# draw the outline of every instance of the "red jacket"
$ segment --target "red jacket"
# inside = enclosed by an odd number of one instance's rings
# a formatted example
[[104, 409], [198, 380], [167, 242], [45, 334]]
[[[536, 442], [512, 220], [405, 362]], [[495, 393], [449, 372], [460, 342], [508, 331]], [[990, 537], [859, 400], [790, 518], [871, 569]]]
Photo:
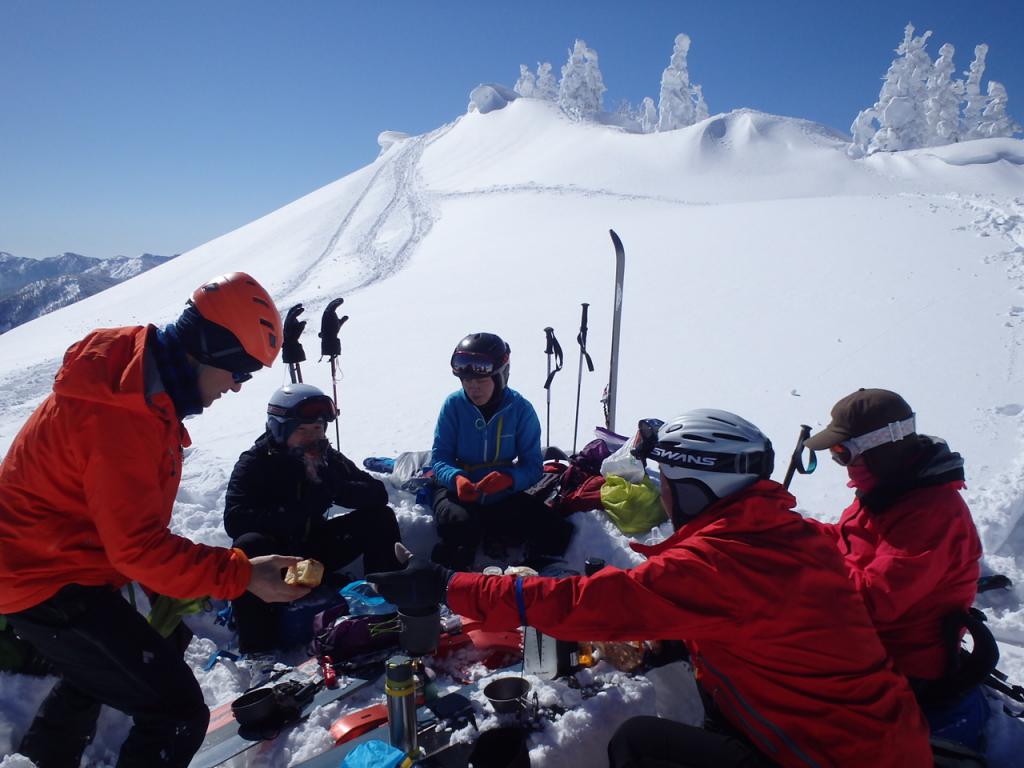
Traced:
[[843, 513], [837, 525], [818, 525], [835, 540], [850, 576], [864, 600], [883, 643], [898, 670], [911, 678], [937, 679], [947, 670], [948, 654], [942, 635], [942, 619], [953, 611], [966, 611], [975, 599], [982, 547], [970, 513], [959, 492], [962, 480], [911, 490], [877, 513], [857, 498]]
[[[167, 530], [180, 478], [183, 448], [191, 443], [167, 393], [160, 391], [147, 398], [145, 383], [145, 344], [151, 326], [97, 330], [68, 349], [51, 393], [22, 427], [0, 467], [0, 613], [15, 613], [40, 603], [68, 584], [121, 586], [132, 580], [169, 597], [192, 598], [207, 595], [225, 599], [239, 596], [248, 586], [252, 566], [240, 551], [200, 545]], [[150, 378], [157, 372], [150, 362]]]
[[[700, 685], [726, 717], [768, 757], [783, 766], [931, 766], [927, 726], [905, 678], [894, 673], [864, 607], [845, 574], [839, 557], [827, 538], [790, 509], [796, 501], [777, 483], [761, 480], [752, 487], [713, 506], [664, 542], [652, 547], [632, 546], [650, 559], [632, 570], [606, 568], [592, 577], [522, 579], [522, 596], [528, 624], [558, 638], [596, 640], [687, 639]], [[485, 628], [508, 629], [520, 624], [515, 578], [458, 573], [448, 587], [448, 603], [454, 612], [484, 621]]]

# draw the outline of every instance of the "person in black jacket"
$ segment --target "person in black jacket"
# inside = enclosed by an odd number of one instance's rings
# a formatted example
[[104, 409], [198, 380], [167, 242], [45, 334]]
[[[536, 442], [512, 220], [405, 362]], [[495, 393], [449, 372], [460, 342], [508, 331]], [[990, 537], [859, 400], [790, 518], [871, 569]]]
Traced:
[[[400, 531], [384, 484], [363, 471], [325, 440], [326, 423], [336, 417], [334, 402], [317, 388], [306, 384], [289, 384], [276, 391], [268, 405], [267, 431], [236, 462], [227, 490], [224, 526], [234, 545], [250, 557], [271, 553], [295, 555], [318, 560], [325, 565], [324, 583], [341, 586], [345, 576], [337, 572], [362, 554], [366, 573], [399, 568], [393, 545], [400, 540]], [[279, 608], [247, 593], [232, 603], [239, 634], [239, 649], [246, 654], [265, 653], [278, 647]], [[349, 513], [327, 519], [325, 515], [334, 504], [351, 509]]]

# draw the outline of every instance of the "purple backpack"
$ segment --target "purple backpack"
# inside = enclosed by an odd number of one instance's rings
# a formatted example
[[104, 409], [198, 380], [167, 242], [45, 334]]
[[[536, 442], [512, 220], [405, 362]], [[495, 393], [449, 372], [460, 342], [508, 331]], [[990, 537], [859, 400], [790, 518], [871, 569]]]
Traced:
[[313, 637], [309, 649], [311, 656], [329, 655], [334, 661], [343, 661], [367, 653], [399, 645], [400, 625], [397, 614], [349, 616], [347, 604], [343, 602], [316, 615], [313, 620]]

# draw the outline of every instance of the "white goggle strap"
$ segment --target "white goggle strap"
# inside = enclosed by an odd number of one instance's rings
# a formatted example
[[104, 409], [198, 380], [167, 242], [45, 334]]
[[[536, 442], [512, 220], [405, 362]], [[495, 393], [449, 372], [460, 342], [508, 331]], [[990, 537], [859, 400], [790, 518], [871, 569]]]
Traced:
[[897, 442], [915, 433], [916, 429], [915, 415], [914, 414], [902, 421], [892, 422], [885, 426], [860, 436], [845, 441], [846, 445], [852, 449], [851, 453], [855, 456], [873, 448], [883, 445]]

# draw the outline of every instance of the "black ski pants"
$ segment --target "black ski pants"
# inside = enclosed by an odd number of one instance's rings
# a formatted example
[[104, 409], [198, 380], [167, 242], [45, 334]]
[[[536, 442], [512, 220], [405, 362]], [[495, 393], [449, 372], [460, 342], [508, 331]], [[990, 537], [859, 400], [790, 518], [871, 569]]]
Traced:
[[532, 495], [520, 492], [492, 504], [465, 503], [459, 500], [455, 493], [440, 485], [433, 492], [433, 512], [441, 544], [435, 549], [434, 560], [455, 570], [468, 570], [472, 566], [477, 546], [483, 543], [485, 547], [525, 544], [527, 563], [533, 558], [559, 557], [567, 550], [574, 528], [567, 519]]
[[81, 755], [94, 736], [101, 703], [130, 715], [135, 722], [121, 749], [117, 768], [185, 768], [203, 741], [210, 716], [197, 680], [183, 659], [181, 645], [174, 640], [162, 638], [122, 595], [110, 587], [67, 586], [41, 604], [7, 617], [20, 636], [33, 645], [53, 666], [59, 677], [22, 740], [18, 750], [42, 768], [65, 768], [79, 765]]
[[727, 725], [716, 724], [706, 729], [652, 716], [637, 716], [626, 721], [617, 729], [608, 745], [609, 768], [769, 768], [774, 765], [741, 734]]
[[[401, 540], [399, 527], [393, 510], [385, 505], [380, 507], [362, 508], [325, 521], [315, 527], [305, 542], [290, 543], [262, 533], [246, 533], [234, 540], [233, 545], [252, 557], [272, 554], [291, 555], [316, 559], [325, 565], [325, 582], [331, 583], [331, 574], [363, 555], [365, 573], [397, 570], [401, 568], [394, 551], [394, 544]], [[233, 613], [239, 634], [239, 650], [243, 653], [269, 652], [278, 648], [281, 605], [266, 603], [251, 593], [247, 592], [233, 601]]]

